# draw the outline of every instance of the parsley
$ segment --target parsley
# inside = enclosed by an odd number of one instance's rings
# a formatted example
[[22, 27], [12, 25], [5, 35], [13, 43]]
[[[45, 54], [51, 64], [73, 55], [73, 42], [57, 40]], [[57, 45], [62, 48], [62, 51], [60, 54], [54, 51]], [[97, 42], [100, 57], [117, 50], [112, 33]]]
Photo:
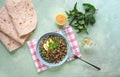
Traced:
[[54, 50], [58, 45], [56, 42], [52, 43], [53, 42], [49, 42], [49, 46], [50, 50]]
[[79, 31], [78, 32], [78, 33], [84, 31], [88, 33], [87, 28], [89, 24], [92, 25], [94, 25], [96, 21], [94, 17], [95, 11], [96, 13], [96, 8], [92, 5], [87, 3], [83, 3], [83, 7], [85, 11], [84, 13], [79, 11], [78, 12], [77, 6], [77, 2], [74, 6], [73, 10], [71, 10], [68, 12], [65, 13], [69, 16], [67, 18], [69, 22], [69, 26], [70, 25]]

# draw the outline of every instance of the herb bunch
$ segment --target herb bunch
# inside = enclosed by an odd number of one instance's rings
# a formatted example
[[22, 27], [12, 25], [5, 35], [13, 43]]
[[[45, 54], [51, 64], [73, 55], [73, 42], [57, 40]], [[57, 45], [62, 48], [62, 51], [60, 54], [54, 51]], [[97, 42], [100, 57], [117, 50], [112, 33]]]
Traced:
[[79, 31], [77, 33], [84, 31], [87, 33], [88, 33], [87, 28], [89, 24], [91, 25], [95, 24], [96, 20], [95, 21], [94, 15], [96, 11], [96, 8], [92, 5], [88, 3], [83, 3], [83, 7], [85, 11], [84, 13], [79, 11], [77, 8], [77, 2], [74, 6], [73, 10], [71, 10], [68, 12], [66, 12], [66, 13], [68, 17], [67, 18], [69, 22], [69, 26], [70, 25]]

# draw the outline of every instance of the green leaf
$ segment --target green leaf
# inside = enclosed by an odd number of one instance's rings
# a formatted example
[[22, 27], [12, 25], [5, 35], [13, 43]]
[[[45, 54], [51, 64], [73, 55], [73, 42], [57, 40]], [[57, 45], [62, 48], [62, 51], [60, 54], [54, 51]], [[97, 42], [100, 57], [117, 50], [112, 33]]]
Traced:
[[82, 21], [78, 21], [78, 24], [83, 25], [85, 24], [84, 20], [80, 20]]
[[94, 17], [92, 16], [91, 20], [90, 18], [90, 24], [92, 25], [96, 23], [94, 22], [96, 22]]
[[85, 10], [86, 11], [90, 11], [91, 10], [95, 11], [96, 9], [94, 6], [88, 3], [83, 3], [83, 7]]
[[74, 9], [73, 9], [76, 13], [78, 11], [77, 8], [77, 1], [74, 6]]
[[84, 19], [85, 23], [85, 25], [88, 25], [89, 23], [89, 18], [85, 17], [85, 21]]
[[93, 16], [95, 14], [92, 12], [86, 12], [85, 15], [86, 18], [89, 18]]
[[68, 15], [70, 14], [66, 11], [64, 12]]
[[92, 15], [95, 15], [91, 12], [86, 12], [85, 15], [85, 23], [86, 25], [91, 24], [92, 25], [96, 22], [94, 16]]
[[78, 27], [81, 31], [84, 27], [80, 25], [79, 27], [78, 25]]

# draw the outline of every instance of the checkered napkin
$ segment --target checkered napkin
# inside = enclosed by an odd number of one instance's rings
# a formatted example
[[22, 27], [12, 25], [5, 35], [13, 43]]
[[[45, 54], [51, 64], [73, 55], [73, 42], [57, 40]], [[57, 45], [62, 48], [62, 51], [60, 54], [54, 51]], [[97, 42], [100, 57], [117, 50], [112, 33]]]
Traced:
[[[66, 60], [68, 61], [72, 60], [74, 55], [75, 55], [79, 57], [81, 56], [79, 48], [77, 42], [75, 38], [75, 36], [73, 32], [72, 27], [68, 26], [65, 26], [62, 30], [58, 30], [54, 31], [57, 32], [65, 36], [70, 44], [70, 46], [71, 50], [70, 48], [69, 58]], [[49, 68], [51, 68], [47, 66], [43, 64], [42, 65], [42, 61], [41, 63], [36, 54], [36, 44], [38, 40], [39, 39], [34, 39], [27, 42], [27, 43], [30, 50], [31, 55], [36, 68], [38, 72], [41, 72], [48, 69]]]

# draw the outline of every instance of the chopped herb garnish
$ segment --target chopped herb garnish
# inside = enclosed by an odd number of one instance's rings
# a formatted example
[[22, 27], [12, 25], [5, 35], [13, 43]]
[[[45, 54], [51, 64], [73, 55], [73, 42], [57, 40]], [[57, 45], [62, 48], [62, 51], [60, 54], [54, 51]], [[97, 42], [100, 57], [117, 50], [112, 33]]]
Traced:
[[49, 42], [49, 46], [50, 50], [53, 50], [59, 45], [55, 42], [51, 43], [53, 42]]

